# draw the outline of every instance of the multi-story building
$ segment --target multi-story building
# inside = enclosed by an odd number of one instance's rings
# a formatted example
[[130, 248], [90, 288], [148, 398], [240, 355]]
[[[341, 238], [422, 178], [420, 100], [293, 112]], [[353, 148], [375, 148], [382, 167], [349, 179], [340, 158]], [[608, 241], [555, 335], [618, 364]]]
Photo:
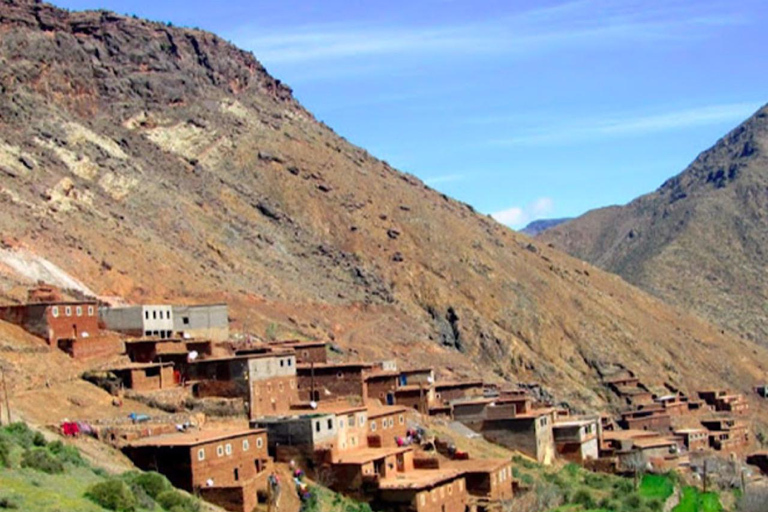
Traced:
[[119, 332], [129, 336], [140, 337], [158, 337], [162, 339], [172, 338], [174, 330], [173, 307], [169, 305], [137, 305], [133, 306], [109, 307], [99, 307], [99, 316], [106, 329]]

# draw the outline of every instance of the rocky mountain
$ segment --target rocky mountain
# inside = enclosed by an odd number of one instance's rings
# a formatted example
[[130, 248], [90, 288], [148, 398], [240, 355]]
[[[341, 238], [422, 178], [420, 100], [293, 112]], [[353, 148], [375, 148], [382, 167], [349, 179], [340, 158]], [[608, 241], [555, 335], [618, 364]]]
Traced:
[[555, 219], [541, 219], [535, 220], [527, 224], [520, 232], [532, 237], [534, 237], [540, 234], [546, 230], [554, 227], [570, 220], [570, 218], [559, 218]]
[[576, 256], [617, 274], [670, 303], [693, 311], [722, 326], [768, 346], [768, 105], [701, 154], [683, 172], [665, 182], [658, 190], [638, 198], [627, 205], [596, 210], [542, 234], [540, 238]]
[[270, 76], [254, 57], [211, 34], [100, 12], [69, 12], [36, 2], [1, 0], [0, 21], [0, 293], [8, 300], [21, 299], [28, 280], [42, 274], [71, 283], [82, 293], [124, 297], [133, 301], [229, 301], [234, 330], [268, 337], [299, 336], [330, 338], [347, 357], [389, 357], [409, 366], [431, 364], [447, 376], [481, 375], [485, 378], [541, 382], [557, 399], [579, 406], [603, 407], [607, 396], [599, 381], [600, 372], [622, 364], [649, 382], [665, 381], [684, 387], [726, 385], [746, 390], [767, 370], [768, 351], [657, 300], [612, 275], [516, 233], [379, 160], [335, 134], [298, 103], [287, 86]]

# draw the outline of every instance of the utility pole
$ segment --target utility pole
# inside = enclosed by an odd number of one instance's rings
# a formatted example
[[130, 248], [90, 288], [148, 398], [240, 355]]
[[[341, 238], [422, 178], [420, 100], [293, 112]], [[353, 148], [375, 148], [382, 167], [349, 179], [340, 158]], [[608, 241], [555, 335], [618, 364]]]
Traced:
[[312, 361], [311, 363], [310, 361], [311, 379], [311, 389], [310, 402], [314, 401], [315, 399], [315, 376], [314, 365], [314, 361]]

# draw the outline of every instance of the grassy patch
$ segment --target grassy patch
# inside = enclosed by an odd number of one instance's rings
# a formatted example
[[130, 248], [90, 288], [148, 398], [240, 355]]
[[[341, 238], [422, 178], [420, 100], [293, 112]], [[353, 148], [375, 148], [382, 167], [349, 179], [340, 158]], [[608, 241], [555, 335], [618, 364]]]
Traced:
[[674, 484], [672, 480], [668, 475], [646, 474], [643, 477], [639, 490], [639, 494], [643, 497], [649, 499], [657, 499], [666, 500], [674, 493]]
[[680, 502], [673, 510], [673, 512], [722, 512], [723, 510], [718, 494], [713, 492], [704, 493], [693, 487], [684, 487]]

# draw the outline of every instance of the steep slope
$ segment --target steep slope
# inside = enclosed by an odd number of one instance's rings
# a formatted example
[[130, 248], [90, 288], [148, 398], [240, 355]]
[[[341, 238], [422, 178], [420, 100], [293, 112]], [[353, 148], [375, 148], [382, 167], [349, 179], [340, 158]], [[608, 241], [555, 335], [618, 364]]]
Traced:
[[[352, 357], [396, 357], [405, 365], [432, 364], [445, 373], [543, 382], [558, 398], [580, 406], [601, 406], [605, 399], [596, 369], [623, 363], [651, 383], [666, 380], [686, 387], [721, 384], [746, 389], [765, 373], [768, 351], [661, 303], [612, 276], [507, 229], [355, 147], [317, 121], [253, 57], [210, 34], [98, 12], [70, 13], [42, 4], [4, 0], [0, 7], [0, 227], [6, 254], [20, 248], [33, 253], [101, 295], [121, 295], [136, 301], [227, 300], [237, 330], [270, 336], [299, 335], [331, 338]], [[19, 298], [23, 282], [12, 268], [0, 266], [2, 291], [8, 298]]]
[[695, 159], [685, 171], [664, 183], [659, 189], [622, 207], [612, 207], [590, 212], [579, 218], [545, 232], [541, 238], [574, 255], [615, 273], [670, 303], [695, 311], [704, 317], [768, 346], [768, 105]]

